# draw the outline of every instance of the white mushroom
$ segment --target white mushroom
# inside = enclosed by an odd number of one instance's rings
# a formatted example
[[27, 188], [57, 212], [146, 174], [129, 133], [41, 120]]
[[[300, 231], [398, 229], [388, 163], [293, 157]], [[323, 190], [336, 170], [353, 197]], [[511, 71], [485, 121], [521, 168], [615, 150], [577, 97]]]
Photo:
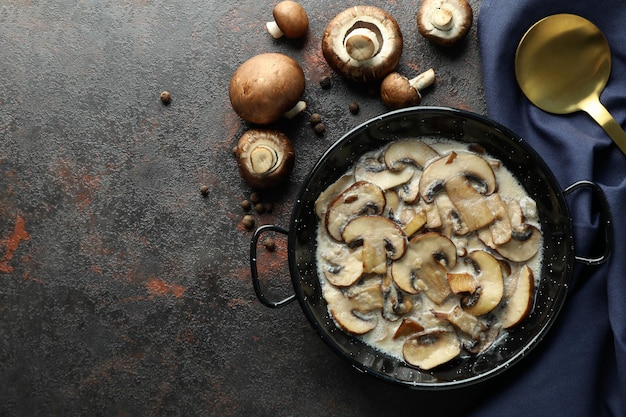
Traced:
[[403, 39], [398, 23], [389, 13], [377, 7], [360, 5], [352, 7], [343, 11], [333, 18], [326, 28], [322, 40], [322, 49], [323, 55], [330, 67], [345, 77], [355, 81], [368, 82], [379, 80], [392, 71], [400, 61], [403, 47]]
[[451, 46], [466, 36], [473, 22], [473, 12], [471, 7], [467, 0], [423, 0], [422, 4], [417, 15], [417, 24], [419, 33], [426, 38], [442, 46]]

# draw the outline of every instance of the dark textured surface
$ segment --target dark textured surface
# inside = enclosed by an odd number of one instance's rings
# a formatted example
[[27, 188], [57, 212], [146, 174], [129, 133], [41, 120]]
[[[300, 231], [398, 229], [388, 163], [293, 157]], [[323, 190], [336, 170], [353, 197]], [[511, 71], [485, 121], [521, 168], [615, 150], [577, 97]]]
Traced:
[[[251, 191], [240, 179], [231, 150], [248, 126], [232, 112], [228, 98], [228, 81], [239, 64], [258, 52], [282, 52], [297, 60], [305, 71], [307, 111], [292, 121], [276, 124], [294, 141], [297, 165], [286, 187], [262, 196], [275, 204], [273, 212], [255, 216], [258, 224], [274, 223], [288, 228], [292, 202], [302, 180], [324, 150], [347, 130], [385, 111], [377, 96], [332, 74], [319, 47], [323, 29], [333, 16], [355, 2], [302, 1], [311, 22], [308, 38], [300, 41], [274, 40], [263, 30], [273, 5], [266, 2], [87, 0], [38, 2], [7, 0], [0, 5], [0, 415], [207, 416], [316, 416], [323, 415], [370, 416], [423, 411], [444, 415], [470, 407], [473, 390], [422, 394], [386, 384], [350, 368], [318, 338], [295, 303], [276, 311], [265, 307], [255, 298], [250, 281], [248, 254], [251, 232], [242, 227], [240, 203]], [[475, 24], [466, 42], [450, 50], [431, 45], [418, 36], [414, 18], [419, 3], [372, 1], [396, 16], [404, 35], [405, 46], [399, 71], [411, 76], [432, 66], [437, 73], [436, 85], [425, 92], [422, 104], [448, 106], [485, 113]], [[260, 272], [273, 295], [290, 294], [285, 244], [279, 235], [275, 252], [260, 251]], [[307, 120], [312, 112], [321, 113], [328, 130], [322, 137], [315, 134]], [[324, 75], [332, 75], [332, 89], [323, 91], [318, 82]], [[158, 100], [162, 90], [171, 91], [173, 100], [167, 107]], [[352, 100], [360, 103], [361, 113], [352, 116], [347, 107]], [[198, 192], [203, 184], [210, 188], [207, 197]], [[472, 1], [476, 17], [480, 2]]]

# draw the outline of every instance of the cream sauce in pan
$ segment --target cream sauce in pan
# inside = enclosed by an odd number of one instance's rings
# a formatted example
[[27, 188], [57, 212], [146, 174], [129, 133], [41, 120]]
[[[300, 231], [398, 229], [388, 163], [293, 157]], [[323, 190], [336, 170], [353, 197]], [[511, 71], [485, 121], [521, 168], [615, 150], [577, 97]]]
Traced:
[[[432, 138], [419, 138], [438, 153], [421, 167], [406, 163], [404, 169], [412, 169], [414, 173], [411, 180], [385, 190], [387, 205], [393, 205], [393, 211], [388, 207], [375, 215], [390, 218], [409, 234], [407, 241], [426, 232], [434, 232], [448, 237], [456, 247], [457, 261], [453, 268], [446, 268], [448, 274], [466, 274], [476, 278], [480, 275], [475, 262], [466, 262], [471, 251], [485, 251], [498, 260], [502, 267], [503, 295], [496, 307], [486, 313], [470, 317], [465, 314], [466, 307], [471, 306], [472, 293], [466, 291], [456, 294], [452, 292], [442, 301], [432, 301], [420, 280], [414, 281], [415, 295], [398, 288], [391, 272], [393, 263], [402, 261], [387, 259], [387, 271], [363, 272], [355, 283], [335, 285], [327, 278], [343, 268], [347, 268], [346, 261], [350, 256], [363, 258], [366, 249], [358, 243], [349, 245], [330, 236], [326, 224], [327, 213], [340, 194], [357, 180], [364, 180], [362, 167], [366, 164], [371, 172], [385, 170], [383, 162], [387, 146], [363, 155], [336, 186], [321, 195], [316, 204], [316, 211], [320, 218], [317, 241], [317, 259], [319, 278], [322, 285], [323, 295], [329, 306], [329, 310], [339, 327], [361, 339], [376, 349], [425, 369], [438, 365], [437, 360], [426, 362], [405, 356], [403, 348], [409, 339], [415, 339], [432, 331], [454, 333], [462, 355], [481, 353], [506, 337], [507, 331], [501, 324], [507, 321], [507, 304], [513, 305], [511, 299], [522, 269], [531, 268], [533, 285], [530, 290], [530, 298], [540, 277], [543, 241], [541, 237], [536, 253], [529, 259], [513, 261], [499, 253], [493, 242], [490, 248], [480, 236], [489, 235], [489, 226], [467, 232], [456, 216], [454, 225], [431, 227], [428, 221], [415, 232], [407, 225], [413, 213], [419, 213], [426, 219], [425, 208], [434, 208], [442, 215], [444, 208], [437, 209], [436, 200], [428, 205], [420, 197], [415, 201], [404, 201], [411, 181], [417, 181], [427, 167], [439, 158], [469, 153], [484, 159], [492, 169], [497, 185], [495, 191], [506, 205], [511, 225], [520, 221], [525, 225], [532, 225], [540, 231], [540, 225], [535, 203], [512, 173], [497, 159], [480, 151], [475, 153], [466, 143]], [[364, 286], [380, 282], [385, 293], [381, 296], [375, 291], [366, 296], [354, 296]], [[398, 297], [406, 305], [397, 312], [390, 305], [390, 300], [398, 301]], [[450, 319], [450, 312], [464, 310], [461, 322]], [[470, 179], [475, 189], [481, 193], [485, 193], [484, 183]], [[342, 216], [340, 221], [349, 222], [351, 218], [373, 213], [369, 212]], [[407, 319], [419, 326], [404, 328], [397, 334], [398, 330]], [[432, 339], [421, 337], [419, 347], [427, 348]], [[447, 198], [440, 207], [455, 208]], [[463, 318], [469, 319], [475, 326], [471, 330]], [[358, 302], [370, 305], [366, 308], [360, 308]], [[474, 297], [484, 294], [481, 287]], [[443, 190], [439, 195], [455, 191]], [[365, 180], [378, 181], [374, 176]], [[449, 359], [441, 359], [442, 364]]]

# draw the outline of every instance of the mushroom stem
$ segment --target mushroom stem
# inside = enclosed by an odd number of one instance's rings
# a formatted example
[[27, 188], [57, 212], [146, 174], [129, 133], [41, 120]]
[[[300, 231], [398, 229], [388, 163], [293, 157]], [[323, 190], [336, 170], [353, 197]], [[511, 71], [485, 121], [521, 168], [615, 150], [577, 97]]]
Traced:
[[276, 21], [271, 21], [266, 23], [266, 28], [270, 34], [273, 38], [278, 39], [284, 36], [284, 32], [280, 29]]
[[435, 74], [434, 69], [430, 68], [430, 69], [420, 74], [413, 79], [409, 80], [409, 84], [418, 91], [420, 91], [430, 86], [434, 83], [435, 79]]
[[275, 168], [278, 161], [278, 156], [275, 150], [265, 145], [261, 145], [252, 150], [250, 157], [250, 161], [252, 168], [255, 173], [261, 174], [271, 172]]
[[452, 11], [447, 8], [436, 8], [431, 16], [431, 22], [433, 26], [440, 30], [444, 31], [448, 31], [452, 29], [453, 25], [453, 16]]
[[306, 109], [306, 102], [302, 101], [298, 101], [295, 106], [291, 108], [291, 109], [284, 113], [284, 117], [288, 119], [291, 119]]
[[346, 38], [344, 42], [344, 46], [348, 54], [351, 57], [356, 60], [361, 61], [369, 59], [376, 55], [381, 50], [381, 45], [375, 32], [367, 28], [357, 28], [351, 32]]

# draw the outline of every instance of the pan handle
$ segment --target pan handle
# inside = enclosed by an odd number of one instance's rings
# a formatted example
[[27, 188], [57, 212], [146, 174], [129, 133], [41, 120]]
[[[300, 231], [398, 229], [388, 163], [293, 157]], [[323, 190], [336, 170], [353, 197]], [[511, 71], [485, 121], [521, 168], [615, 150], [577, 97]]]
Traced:
[[612, 221], [612, 217], [607, 197], [601, 187], [597, 184], [590, 181], [583, 180], [572, 184], [564, 190], [564, 194], [567, 195], [581, 188], [586, 187], [590, 188], [600, 203], [603, 223], [605, 246], [604, 253], [598, 257], [590, 258], [579, 256], [575, 256], [576, 261], [588, 265], [599, 265], [607, 261], [612, 252], [614, 244]]
[[272, 308], [276, 308], [281, 307], [295, 300], [295, 294], [292, 295], [280, 301], [272, 301], [265, 297], [261, 288], [258, 275], [257, 260], [257, 250], [258, 242], [262, 234], [268, 231], [274, 231], [286, 235], [288, 234], [288, 230], [282, 228], [274, 225], [262, 225], [254, 233], [251, 243], [250, 250], [250, 260], [252, 281], [255, 293], [260, 302], [266, 306]]

